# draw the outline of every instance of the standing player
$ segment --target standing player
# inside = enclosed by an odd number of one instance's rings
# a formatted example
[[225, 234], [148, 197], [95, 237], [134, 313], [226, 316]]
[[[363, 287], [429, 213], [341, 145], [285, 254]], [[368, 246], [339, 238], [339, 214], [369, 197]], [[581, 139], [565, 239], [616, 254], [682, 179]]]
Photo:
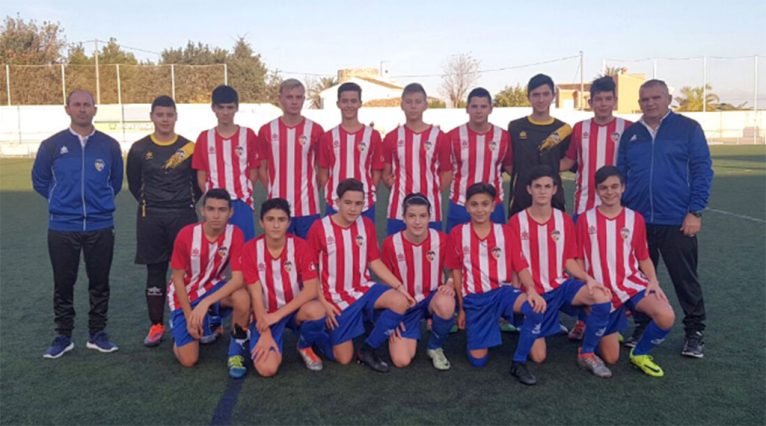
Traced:
[[511, 145], [508, 133], [489, 122], [488, 118], [492, 111], [492, 101], [490, 93], [486, 89], [478, 87], [468, 94], [466, 110], [469, 116], [469, 122], [448, 132], [448, 137], [451, 146], [454, 175], [450, 192], [450, 199], [447, 223], [447, 233], [456, 225], [470, 222], [470, 217], [465, 208], [467, 188], [478, 182], [490, 183], [496, 190], [496, 203], [491, 215], [492, 223], [505, 223], [505, 214], [503, 204], [502, 170], [509, 172], [512, 161]]
[[159, 345], [165, 336], [164, 311], [168, 267], [176, 235], [185, 226], [198, 221], [194, 208], [199, 195], [195, 172], [191, 166], [191, 158], [194, 151], [194, 143], [176, 134], [174, 128], [177, 118], [175, 101], [168, 96], [159, 96], [152, 102], [150, 116], [155, 128], [153, 133], [134, 143], [131, 147], [127, 158], [126, 171], [130, 192], [138, 202], [136, 229], [137, 248], [134, 262], [147, 266], [146, 300], [151, 327], [143, 345], [150, 347]]
[[[546, 164], [555, 170], [559, 170], [561, 160], [569, 145], [569, 137], [573, 129], [567, 124], [550, 116], [550, 106], [555, 98], [556, 90], [553, 80], [549, 76], [542, 74], [537, 74], [530, 79], [527, 88], [527, 95], [532, 107], [532, 115], [509, 122], [508, 131], [513, 142], [512, 147], [513, 166], [510, 186], [511, 196], [509, 202], [509, 217], [529, 207], [532, 203], [531, 197], [526, 188], [531, 169], [538, 165]], [[553, 207], [558, 210], [565, 211], [564, 189], [559, 187], [553, 198]]]
[[560, 332], [558, 313], [561, 308], [589, 306], [591, 312], [587, 317], [582, 345], [578, 353], [577, 361], [580, 366], [603, 378], [611, 377], [611, 372], [594, 352], [607, 326], [611, 304], [609, 290], [585, 272], [577, 260], [577, 246], [575, 230], [571, 218], [560, 210], [553, 208], [552, 200], [559, 187], [559, 175], [550, 166], [542, 165], [529, 170], [527, 190], [532, 199], [532, 205], [512, 217], [508, 225], [515, 250], [521, 251], [529, 266], [536, 290], [547, 302], [547, 308], [539, 335], [529, 354], [533, 361], [540, 363], [546, 359], [546, 337]]
[[429, 105], [424, 87], [417, 83], [411, 83], [405, 87], [402, 94], [401, 107], [405, 115], [406, 123], [387, 134], [383, 143], [383, 156], [385, 165], [383, 176], [385, 185], [392, 189], [389, 201], [388, 225], [388, 236], [405, 229], [401, 208], [402, 201], [408, 194], [417, 193], [424, 194], [433, 208], [429, 220], [429, 226], [437, 230], [441, 230], [441, 188], [449, 186], [451, 178], [451, 150], [448, 139], [438, 126], [428, 124], [423, 121], [423, 114]]
[[405, 286], [407, 291], [418, 303], [406, 312], [403, 321], [404, 328], [389, 338], [389, 349], [392, 361], [399, 368], [408, 366], [416, 354], [417, 342], [420, 337], [420, 323], [423, 318], [432, 318], [432, 326], [427, 353], [437, 370], [449, 370], [450, 364], [443, 351], [442, 347], [454, 323], [455, 293], [453, 285], [444, 283], [444, 259], [446, 252], [446, 235], [428, 227], [432, 216], [430, 202], [422, 193], [406, 195], [402, 203], [402, 207], [405, 229], [390, 236], [383, 242], [382, 251], [383, 262]]
[[[314, 224], [309, 232], [309, 242], [317, 255], [320, 267], [322, 288], [320, 299], [327, 311], [327, 325], [330, 330], [330, 345], [322, 349], [326, 356], [343, 364], [350, 363], [354, 354], [353, 339], [365, 333], [364, 322], [374, 322], [374, 327], [357, 354], [358, 360], [378, 372], [389, 372], [388, 364], [381, 360], [376, 351], [399, 326], [407, 309], [415, 303], [402, 284], [380, 260], [374, 223], [361, 215], [367, 199], [362, 182], [354, 179], [346, 179], [339, 184], [337, 190], [338, 212], [327, 216]], [[380, 280], [388, 285], [371, 282], [368, 266]]]
[[[241, 230], [237, 227], [227, 223], [232, 215], [232, 201], [227, 191], [221, 188], [208, 190], [202, 200], [201, 215], [205, 221], [184, 227], [179, 233], [175, 241], [171, 261], [172, 277], [168, 290], [168, 301], [171, 311], [171, 327], [174, 340], [174, 355], [183, 366], [190, 367], [197, 363], [199, 356], [199, 342], [205, 332], [210, 329], [208, 309], [220, 302], [223, 306], [233, 308], [232, 323], [233, 329], [228, 361], [229, 375], [233, 378], [242, 378], [246, 373], [244, 357], [249, 317], [249, 296], [243, 285], [240, 256], [244, 242]], [[227, 281], [225, 276], [227, 267], [231, 269], [231, 278]]]
[[260, 179], [268, 193], [267, 198], [283, 198], [288, 202], [294, 213], [288, 231], [304, 239], [311, 225], [319, 218], [319, 198], [315, 168], [319, 141], [323, 132], [321, 126], [302, 116], [301, 112], [305, 99], [305, 89], [302, 83], [295, 79], [287, 79], [280, 84], [279, 101], [283, 112], [282, 116], [262, 126], [259, 132], [259, 155], [261, 159]]
[[630, 352], [630, 361], [648, 375], [661, 378], [665, 373], [647, 353], [666, 338], [675, 319], [673, 310], [657, 279], [655, 269], [649, 254], [644, 221], [642, 215], [621, 205], [621, 198], [625, 188], [622, 176], [615, 166], [604, 166], [595, 173], [596, 190], [601, 200], [601, 204], [583, 214], [576, 224], [581, 257], [588, 273], [611, 290], [613, 311], [610, 315], [610, 325], [600, 343], [600, 353], [607, 363], [616, 363], [619, 357], [619, 341], [618, 332], [626, 326], [624, 312], [626, 307], [649, 316], [651, 320], [637, 344]]
[[325, 309], [317, 299], [319, 286], [316, 261], [312, 252], [305, 241], [287, 233], [291, 221], [289, 202], [280, 198], [270, 198], [262, 204], [260, 214], [260, 226], [265, 230], [263, 235], [245, 245], [242, 256], [242, 266], [256, 321], [250, 328], [250, 348], [255, 369], [261, 376], [268, 377], [276, 374], [282, 361], [283, 348], [282, 336], [286, 327], [299, 334], [298, 350], [308, 369], [315, 371], [322, 370], [322, 360], [313, 352], [312, 345], [319, 339], [319, 346], [325, 346], [330, 339], [325, 330]]
[[339, 85], [337, 105], [341, 112], [342, 119], [341, 124], [322, 135], [318, 160], [318, 177], [320, 185], [324, 186], [328, 216], [335, 214], [338, 210], [338, 200], [334, 198], [336, 187], [344, 180], [352, 178], [362, 182], [365, 196], [362, 214], [374, 222], [375, 218], [375, 210], [376, 188], [384, 168], [380, 135], [378, 131], [361, 123], [358, 119], [358, 112], [362, 105], [361, 96], [361, 87], [351, 81]]
[[240, 126], [234, 123], [234, 118], [238, 108], [238, 94], [231, 86], [222, 85], [215, 88], [212, 93], [212, 109], [216, 116], [217, 124], [214, 128], [201, 132], [197, 140], [191, 166], [198, 171], [197, 177], [198, 185], [202, 192], [217, 188], [222, 188], [228, 191], [232, 199], [233, 214], [230, 222], [241, 229], [246, 242], [255, 237], [252, 196], [260, 160], [257, 153], [255, 133], [249, 128]]

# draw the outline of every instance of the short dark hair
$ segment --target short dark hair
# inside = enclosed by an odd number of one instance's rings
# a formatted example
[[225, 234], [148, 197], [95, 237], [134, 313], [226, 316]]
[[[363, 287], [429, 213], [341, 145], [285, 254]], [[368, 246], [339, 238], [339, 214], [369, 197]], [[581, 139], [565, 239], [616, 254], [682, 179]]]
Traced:
[[612, 92], [613, 95], [616, 95], [616, 85], [614, 79], [610, 76], [604, 76], [594, 80], [591, 84], [590, 91], [591, 100], [595, 95], [596, 93], [603, 92]]
[[467, 201], [474, 196], [480, 194], [488, 194], [493, 200], [496, 196], [497, 192], [494, 186], [490, 184], [482, 182], [477, 182], [468, 187], [466, 194], [466, 201]]
[[232, 202], [231, 197], [229, 193], [226, 189], [220, 188], [215, 188], [207, 191], [204, 195], [202, 201], [202, 206], [206, 206], [205, 205], [208, 199], [213, 199], [224, 200], [228, 202], [229, 209], [232, 207]]
[[546, 177], [550, 177], [553, 181], [555, 186], [560, 186], [560, 177], [558, 173], [550, 166], [546, 164], [541, 164], [531, 168], [527, 176], [527, 186], [531, 186], [534, 181], [541, 178]]
[[355, 191], [364, 193], [364, 186], [362, 182], [356, 179], [352, 178], [348, 178], [340, 182], [337, 187], [336, 192], [338, 199], [342, 198], [345, 193], [349, 191]]
[[402, 93], [402, 97], [409, 94], [416, 93], [422, 93], [424, 97], [428, 98], [425, 90], [423, 86], [419, 83], [410, 83], [405, 86]]
[[484, 97], [488, 99], [491, 106], [492, 102], [492, 97], [488, 90], [482, 87], [476, 87], [470, 91], [467, 97], [467, 104], [470, 104], [472, 98], [477, 97]]
[[353, 82], [345, 82], [339, 86], [337, 90], [338, 92], [338, 99], [340, 99], [342, 93], [348, 91], [353, 91], [357, 92], [360, 100], [361, 102], [362, 94], [362, 88], [357, 84]]
[[553, 93], [555, 93], [555, 86], [553, 81], [551, 77], [547, 75], [543, 74], [537, 74], [530, 79], [527, 86], [527, 94], [539, 87], [544, 85], [548, 85]]
[[172, 107], [175, 111], [176, 107], [176, 103], [170, 96], [162, 95], [157, 97], [152, 101], [151, 108], [150, 112], [154, 112], [155, 108], [160, 106], [163, 107]]
[[597, 185], [602, 183], [608, 178], [612, 176], [617, 176], [619, 179], [621, 184], [624, 184], [624, 179], [622, 174], [618, 168], [609, 164], [598, 169], [595, 175], [595, 184]]
[[220, 104], [226, 104], [230, 103], [239, 104], [239, 100], [237, 91], [233, 87], [226, 85], [220, 85], [212, 91], [212, 97], [211, 95], [213, 105]]
[[402, 212], [406, 215], [408, 207], [418, 205], [422, 206], [426, 206], [429, 215], [431, 211], [431, 204], [427, 197], [421, 193], [412, 193], [407, 195], [404, 199], [402, 203]]
[[261, 206], [260, 213], [260, 219], [262, 220], [267, 212], [275, 209], [284, 211], [289, 219], [291, 218], [290, 205], [288, 201], [282, 198], [272, 198], [264, 201]]

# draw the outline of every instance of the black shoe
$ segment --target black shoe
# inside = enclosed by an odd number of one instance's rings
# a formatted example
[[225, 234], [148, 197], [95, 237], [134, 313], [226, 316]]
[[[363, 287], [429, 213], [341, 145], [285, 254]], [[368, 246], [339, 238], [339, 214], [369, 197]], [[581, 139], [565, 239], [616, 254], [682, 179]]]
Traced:
[[636, 323], [632, 335], [627, 338], [623, 343], [623, 345], [629, 348], [635, 348], [635, 347], [642, 336], [645, 330], [649, 323]]
[[684, 346], [681, 354], [684, 356], [696, 358], [704, 358], [704, 352], [703, 354], [704, 346], [703, 335], [701, 331], [696, 331], [686, 335]]
[[365, 345], [357, 351], [357, 358], [358, 362], [366, 365], [375, 371], [384, 373], [389, 372], [389, 367], [387, 363], [380, 358], [374, 349], [366, 345]]
[[513, 362], [511, 367], [510, 374], [517, 378], [522, 384], [529, 385], [536, 385], [537, 381], [534, 375], [531, 374], [527, 368], [526, 363]]

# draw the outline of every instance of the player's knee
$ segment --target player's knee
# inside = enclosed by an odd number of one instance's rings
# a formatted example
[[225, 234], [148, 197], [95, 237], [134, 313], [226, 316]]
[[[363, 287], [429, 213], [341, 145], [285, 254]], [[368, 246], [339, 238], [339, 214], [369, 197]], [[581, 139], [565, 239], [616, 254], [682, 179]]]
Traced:
[[395, 290], [395, 297], [392, 297], [388, 309], [389, 309], [399, 314], [404, 314], [407, 310], [409, 308], [409, 304], [406, 298], [402, 294]]
[[610, 302], [611, 299], [609, 295], [605, 293], [600, 291], [596, 291], [592, 297], [595, 304], [598, 304]]
[[605, 351], [600, 354], [603, 361], [608, 364], [613, 365], [617, 363], [619, 359], [619, 350], [614, 352], [610, 351]]
[[255, 368], [259, 375], [263, 377], [272, 377], [276, 375], [278, 371], [279, 367], [278, 362], [270, 362], [256, 363]]
[[188, 368], [192, 367], [196, 365], [198, 361], [198, 354], [183, 354], [177, 351], [176, 353], [176, 357], [180, 364], [184, 367]]
[[353, 360], [353, 353], [351, 352], [342, 352], [334, 351], [334, 357], [337, 363], [341, 364], [342, 365], [346, 365], [350, 364]]
[[658, 314], [654, 320], [658, 327], [666, 330], [671, 328], [675, 321], [675, 315], [671, 307], [663, 310]]
[[536, 363], [542, 363], [546, 360], [547, 356], [547, 352], [545, 348], [537, 348], [533, 347], [529, 354], [529, 359]]
[[395, 367], [400, 368], [405, 368], [411, 364], [412, 358], [404, 353], [391, 353], [391, 360]]
[[246, 289], [239, 289], [231, 295], [232, 306], [237, 312], [249, 311], [250, 305], [250, 297]]
[[320, 302], [316, 301], [310, 301], [304, 305], [301, 309], [305, 316], [306, 320], [311, 321], [321, 319], [325, 316], [325, 311]]
[[448, 319], [454, 315], [455, 305], [454, 299], [447, 297], [441, 297], [437, 299], [436, 298], [433, 309], [434, 314], [438, 316], [443, 319]]

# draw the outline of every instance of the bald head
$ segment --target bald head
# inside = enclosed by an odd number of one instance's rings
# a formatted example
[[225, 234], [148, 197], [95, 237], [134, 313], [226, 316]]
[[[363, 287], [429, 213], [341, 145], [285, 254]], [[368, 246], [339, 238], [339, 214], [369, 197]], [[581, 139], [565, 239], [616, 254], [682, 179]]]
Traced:
[[70, 104], [72, 99], [74, 95], [80, 96], [84, 96], [90, 99], [90, 101], [91, 105], [95, 105], [94, 99], [92, 94], [88, 91], [84, 89], [75, 89], [69, 93], [66, 100], [68, 106]]
[[663, 80], [651, 79], [642, 84], [639, 90], [639, 105], [643, 113], [643, 117], [644, 121], [653, 126], [658, 124], [659, 122], [668, 112], [672, 101], [667, 84]]
[[71, 127], [76, 131], [80, 130], [89, 133], [93, 125], [93, 119], [96, 113], [97, 108], [95, 107], [93, 97], [89, 91], [78, 89], [71, 92], [67, 98], [67, 104], [65, 108], [66, 113], [70, 116], [71, 122]]

